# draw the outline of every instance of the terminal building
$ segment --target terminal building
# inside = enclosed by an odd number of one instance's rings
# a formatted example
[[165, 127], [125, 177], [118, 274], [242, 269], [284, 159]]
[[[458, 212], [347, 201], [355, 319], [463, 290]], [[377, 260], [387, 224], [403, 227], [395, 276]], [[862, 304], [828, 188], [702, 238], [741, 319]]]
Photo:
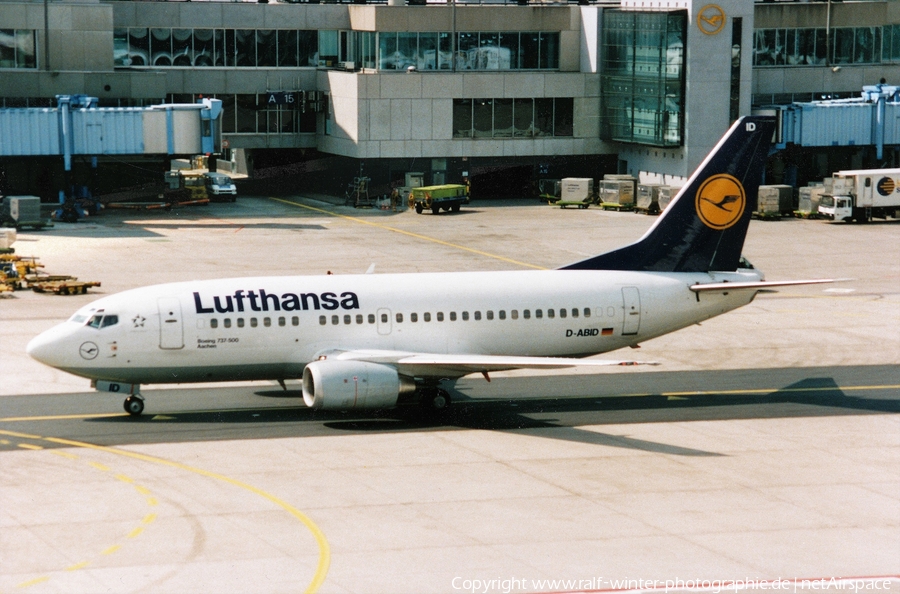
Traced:
[[[56, 106], [55, 95], [88, 94], [107, 107], [128, 107], [216, 98], [223, 102], [223, 149], [218, 165], [257, 177], [291, 174], [301, 189], [340, 193], [354, 176], [370, 177], [375, 188], [402, 183], [405, 172], [423, 171], [426, 184], [471, 182], [473, 197], [524, 195], [540, 177], [601, 177], [608, 173], [628, 173], [645, 182], [681, 184], [738, 116], [791, 103], [856, 98], [865, 84], [900, 84], [900, 4], [897, 0], [792, 2], [653, 0], [550, 2], [535, 0], [337, 2], [264, 2], [64, 0], [0, 0], [0, 108]], [[801, 148], [788, 145], [770, 160], [768, 183], [821, 179], [837, 169], [900, 165], [896, 144], [877, 151], [871, 145]], [[45, 194], [41, 179], [49, 166], [0, 157], [8, 183], [18, 191]]]

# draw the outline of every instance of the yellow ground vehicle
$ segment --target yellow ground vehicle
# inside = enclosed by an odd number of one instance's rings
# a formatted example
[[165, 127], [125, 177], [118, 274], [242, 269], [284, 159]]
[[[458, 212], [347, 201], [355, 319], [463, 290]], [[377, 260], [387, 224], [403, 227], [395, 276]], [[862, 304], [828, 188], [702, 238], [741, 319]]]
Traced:
[[441, 210], [458, 212], [462, 204], [469, 204], [469, 198], [466, 185], [458, 184], [443, 184], [445, 185], [428, 186], [412, 188], [410, 193], [409, 202], [410, 208], [414, 208], [419, 215], [426, 209], [430, 209], [433, 214], [438, 214]]

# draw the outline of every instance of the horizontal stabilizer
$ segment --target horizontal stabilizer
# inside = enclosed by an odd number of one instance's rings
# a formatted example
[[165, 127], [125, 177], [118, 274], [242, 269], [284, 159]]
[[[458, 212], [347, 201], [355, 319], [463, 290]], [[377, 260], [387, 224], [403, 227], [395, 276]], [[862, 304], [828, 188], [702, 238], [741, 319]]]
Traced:
[[729, 282], [697, 284], [691, 286], [690, 290], [696, 292], [748, 290], [761, 290], [774, 287], [798, 285], [821, 284], [837, 282], [849, 279], [816, 279], [814, 280], [776, 281], [740, 282]]

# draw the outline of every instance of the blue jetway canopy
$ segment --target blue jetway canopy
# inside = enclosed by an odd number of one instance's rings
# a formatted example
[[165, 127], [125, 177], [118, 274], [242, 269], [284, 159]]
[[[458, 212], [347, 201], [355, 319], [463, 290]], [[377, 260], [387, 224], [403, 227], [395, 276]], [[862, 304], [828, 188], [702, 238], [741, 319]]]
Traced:
[[783, 149], [788, 143], [806, 147], [848, 146], [876, 146], [877, 158], [881, 159], [884, 145], [900, 145], [900, 87], [880, 84], [864, 87], [860, 97], [851, 99], [799, 102], [787, 105], [764, 108], [761, 112], [774, 112], [780, 119], [775, 146]]
[[96, 108], [97, 98], [80, 95], [59, 95], [57, 108], [22, 108], [0, 109], [0, 156], [34, 156], [63, 155], [67, 163], [72, 155], [138, 155], [145, 154], [186, 155], [218, 153], [221, 149], [221, 100], [205, 98], [196, 104], [166, 104], [137, 108]]

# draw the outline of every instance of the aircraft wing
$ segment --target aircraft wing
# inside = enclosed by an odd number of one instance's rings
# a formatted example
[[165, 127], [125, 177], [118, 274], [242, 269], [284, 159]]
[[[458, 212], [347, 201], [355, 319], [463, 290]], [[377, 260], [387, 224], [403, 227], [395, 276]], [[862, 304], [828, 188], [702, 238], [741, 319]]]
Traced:
[[697, 284], [690, 286], [690, 290], [696, 293], [714, 291], [753, 290], [762, 290], [774, 287], [798, 285], [821, 284], [837, 282], [850, 279], [817, 279], [813, 280], [775, 281], [741, 282], [728, 282]]
[[413, 377], [459, 377], [472, 373], [483, 373], [514, 369], [552, 369], [581, 366], [598, 367], [605, 366], [658, 365], [658, 362], [644, 362], [632, 360], [610, 360], [604, 359], [491, 355], [467, 354], [440, 354], [374, 350], [347, 350], [320, 354], [320, 358], [364, 361], [389, 365], [395, 367], [401, 374]]

